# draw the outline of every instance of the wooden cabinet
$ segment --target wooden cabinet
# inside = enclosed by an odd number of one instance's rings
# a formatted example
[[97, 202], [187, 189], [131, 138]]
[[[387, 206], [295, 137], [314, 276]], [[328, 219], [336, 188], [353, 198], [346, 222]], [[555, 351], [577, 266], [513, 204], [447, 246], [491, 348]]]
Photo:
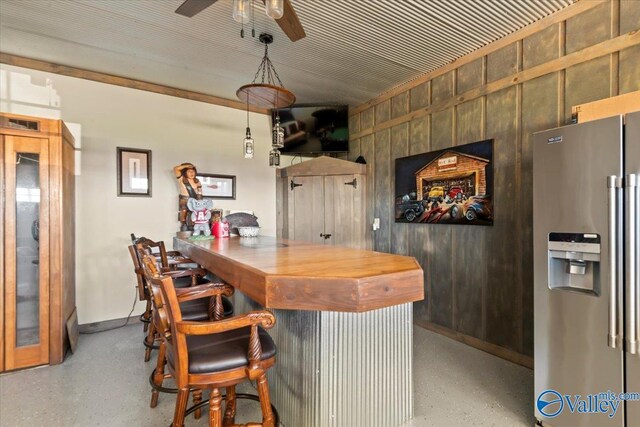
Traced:
[[277, 170], [277, 223], [278, 237], [296, 240], [366, 249], [370, 246], [367, 241], [366, 206], [366, 166], [364, 165], [328, 157], [321, 157]]
[[3, 276], [0, 287], [0, 372], [44, 364], [62, 363], [68, 343], [66, 322], [75, 310], [75, 226], [74, 153], [73, 138], [62, 121], [5, 114], [0, 114], [0, 172], [3, 198], [0, 213], [0, 264]]

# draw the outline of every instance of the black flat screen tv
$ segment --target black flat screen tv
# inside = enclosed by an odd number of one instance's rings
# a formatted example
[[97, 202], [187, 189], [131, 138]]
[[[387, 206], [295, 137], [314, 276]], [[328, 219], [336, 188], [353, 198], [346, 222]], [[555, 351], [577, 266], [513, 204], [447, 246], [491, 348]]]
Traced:
[[276, 114], [279, 115], [281, 125], [284, 130], [284, 146], [280, 151], [284, 154], [294, 154], [303, 155], [307, 154], [340, 153], [348, 152], [349, 145], [348, 112], [348, 105], [319, 104], [309, 105], [303, 104], [272, 111], [272, 118], [275, 122]]

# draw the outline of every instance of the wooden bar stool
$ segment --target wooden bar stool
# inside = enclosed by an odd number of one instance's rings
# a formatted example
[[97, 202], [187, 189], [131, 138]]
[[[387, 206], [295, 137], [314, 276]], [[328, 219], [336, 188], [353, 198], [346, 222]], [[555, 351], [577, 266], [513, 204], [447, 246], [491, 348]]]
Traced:
[[[266, 371], [275, 364], [276, 346], [263, 328], [268, 329], [275, 325], [275, 317], [268, 311], [256, 311], [222, 320], [209, 322], [197, 322], [184, 320], [179, 300], [204, 298], [214, 296], [219, 301], [225, 293], [225, 289], [208, 285], [198, 286], [199, 290], [186, 290], [179, 296], [171, 277], [160, 275], [153, 257], [147, 254], [142, 259], [146, 279], [151, 289], [154, 314], [163, 343], [162, 351], [166, 351], [167, 367], [176, 382], [178, 390], [173, 427], [183, 427], [189, 392], [194, 389], [194, 403], [196, 403], [196, 391], [200, 396], [203, 390], [210, 389], [209, 410], [211, 427], [235, 426], [236, 400], [235, 385], [247, 380], [256, 380], [262, 412], [262, 423], [248, 424], [254, 426], [275, 427], [275, 418], [271, 406]], [[221, 388], [226, 388], [226, 401], [224, 415], [222, 409]]]
[[[193, 301], [201, 301], [208, 297], [217, 299], [216, 306], [221, 307], [223, 296], [231, 296], [234, 292], [234, 288], [228, 284], [218, 283], [210, 283], [208, 284], [195, 286], [190, 288], [179, 289], [175, 289], [178, 301], [180, 305], [181, 309]], [[168, 389], [163, 386], [164, 380], [172, 376], [164, 372], [167, 361], [166, 354], [166, 346], [163, 339], [161, 340], [155, 369], [152, 373], [150, 380], [152, 387], [152, 396], [150, 406], [153, 408], [157, 406], [159, 396], [159, 392], [177, 393], [179, 389]], [[160, 292], [156, 292], [153, 302], [154, 307], [159, 307], [152, 312], [154, 313], [153, 320], [155, 329], [158, 331], [162, 330], [162, 320], [160, 316], [164, 307], [164, 303], [161, 297]], [[219, 309], [212, 312], [210, 310], [208, 319], [192, 319], [196, 321], [211, 320], [221, 320], [225, 318], [225, 313]], [[193, 399], [194, 405], [200, 404], [202, 397], [202, 390], [193, 389]], [[201, 413], [200, 409], [195, 409], [195, 419], [200, 418]]]
[[[183, 256], [179, 251], [167, 251], [163, 241], [156, 242], [144, 237], [137, 237], [131, 232], [132, 246], [129, 247], [130, 254], [133, 259], [136, 255], [132, 247], [137, 244], [143, 244], [150, 249], [152, 253], [163, 266], [163, 270], [176, 269], [183, 267], [194, 267], [193, 261]], [[138, 289], [138, 296], [140, 301], [146, 300], [146, 309], [139, 318], [143, 325], [144, 332], [147, 332], [151, 318], [151, 301], [147, 293], [146, 288], [143, 283], [142, 275], [137, 273]], [[136, 260], [134, 260], [134, 270], [136, 267]]]
[[[221, 305], [216, 307], [214, 300], [208, 301], [203, 299], [187, 302], [183, 306], [184, 315], [186, 319], [196, 321], [213, 319], [213, 313], [217, 310], [222, 312], [224, 317], [233, 316], [233, 305], [229, 299], [225, 297], [221, 299]], [[132, 245], [128, 247], [136, 274], [139, 299], [147, 302], [142, 318], [151, 320], [152, 312], [151, 295], [145, 277], [138, 248], [145, 253], [151, 253], [151, 247], [147, 246], [146, 242], [137, 243], [137, 248]], [[177, 288], [186, 288], [201, 284], [211, 283], [205, 277], [207, 272], [202, 268], [178, 270], [170, 270], [166, 265], [161, 263], [160, 268], [164, 273], [174, 278], [174, 283]], [[145, 361], [150, 361], [151, 350], [160, 348], [155, 342], [160, 340], [156, 333], [156, 329], [153, 323], [146, 322], [144, 330], [147, 333], [143, 342], [145, 349]]]
[[[192, 278], [195, 274], [202, 278], [207, 271], [201, 269], [166, 271], [164, 274], [174, 278], [174, 282], [184, 287], [175, 289], [179, 296], [183, 319], [193, 321], [220, 320], [233, 315], [233, 306], [228, 297], [234, 294], [234, 288], [224, 283], [198, 282]], [[166, 362], [166, 351], [162, 340], [158, 332], [158, 321], [157, 316], [152, 316], [152, 322], [144, 342], [146, 348], [145, 353], [145, 361], [149, 361], [151, 349], [159, 349], [156, 366], [149, 379], [152, 387], [151, 408], [156, 408], [160, 392], [171, 393], [177, 393], [177, 389], [164, 387], [163, 383], [166, 376], [164, 370]], [[146, 255], [153, 257], [158, 271], [163, 267], [158, 256], [151, 252], [151, 248], [144, 242], [136, 244], [135, 248], [129, 247], [140, 280], [145, 285], [145, 294], [149, 296], [151, 303], [152, 295], [149, 283], [146, 279], [140, 260]], [[201, 294], [204, 288], [224, 290], [220, 296], [212, 295], [208, 300]], [[202, 393], [198, 390], [193, 391], [194, 404], [201, 402]], [[200, 418], [201, 410], [197, 409], [194, 414], [196, 419]], [[182, 283], [179, 281], [190, 277], [190, 281]], [[194, 299], [195, 295], [200, 296]]]

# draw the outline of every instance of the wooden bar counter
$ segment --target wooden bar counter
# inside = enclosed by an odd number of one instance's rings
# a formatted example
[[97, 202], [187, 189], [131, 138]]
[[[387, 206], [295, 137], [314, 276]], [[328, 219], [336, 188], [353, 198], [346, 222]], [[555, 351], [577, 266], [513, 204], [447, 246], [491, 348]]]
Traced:
[[236, 288], [235, 311], [239, 313], [263, 307], [275, 312], [277, 323], [271, 333], [278, 347], [277, 363], [269, 378], [273, 402], [280, 414], [283, 426], [400, 426], [413, 417], [412, 367], [412, 302], [424, 299], [423, 273], [415, 258], [369, 251], [265, 237], [249, 238], [232, 237], [207, 241], [174, 240], [174, 247]]

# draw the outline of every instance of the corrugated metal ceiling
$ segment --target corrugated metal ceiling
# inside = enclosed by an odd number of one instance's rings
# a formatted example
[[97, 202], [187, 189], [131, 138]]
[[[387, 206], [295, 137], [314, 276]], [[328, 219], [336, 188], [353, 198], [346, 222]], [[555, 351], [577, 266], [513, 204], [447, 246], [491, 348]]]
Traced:
[[[291, 0], [308, 36], [295, 43], [290, 42], [275, 23], [260, 10], [256, 10], [256, 32], [271, 32], [275, 39], [269, 54], [285, 85], [297, 95], [299, 102], [343, 102], [356, 105], [366, 101], [393, 87], [439, 67], [569, 5], [575, 0], [338, 0], [329, 1]], [[235, 99], [236, 88], [252, 79], [264, 50], [257, 39], [239, 37], [240, 27], [231, 17], [231, 0], [221, 0], [193, 18], [186, 18], [173, 13], [183, 0], [0, 0], [0, 51]]]

